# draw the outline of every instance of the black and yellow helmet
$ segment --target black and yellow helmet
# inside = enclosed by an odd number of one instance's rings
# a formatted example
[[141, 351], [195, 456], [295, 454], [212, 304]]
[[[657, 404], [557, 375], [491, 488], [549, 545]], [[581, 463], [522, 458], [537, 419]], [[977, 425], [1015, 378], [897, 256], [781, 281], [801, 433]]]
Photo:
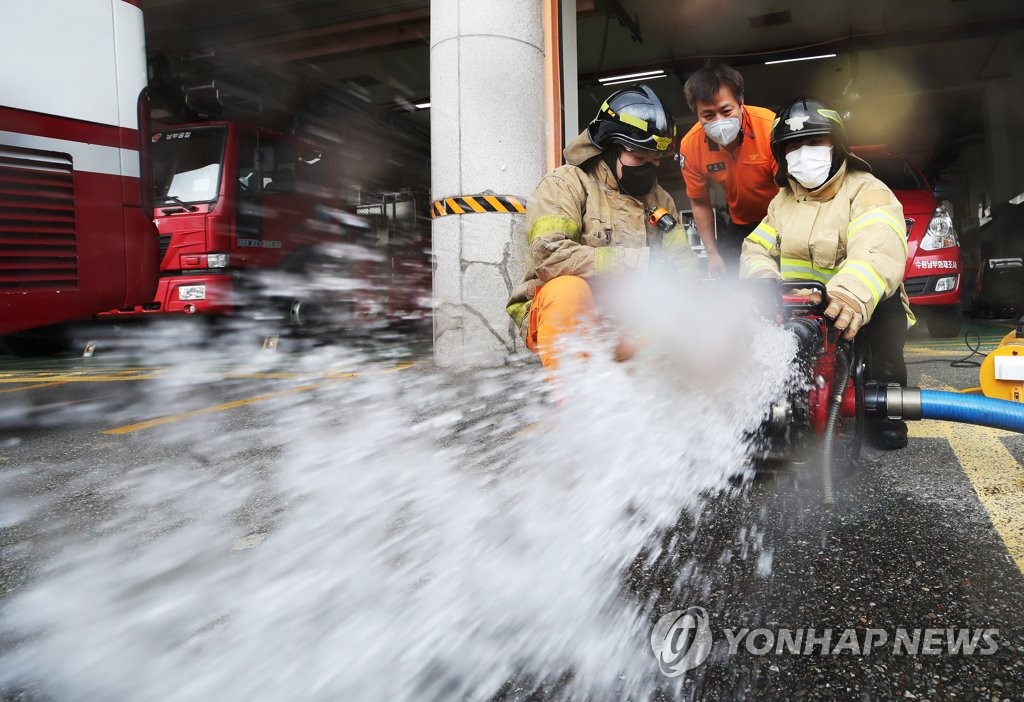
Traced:
[[[794, 139], [823, 134], [830, 134], [835, 148], [834, 154], [838, 154], [849, 162], [849, 167], [870, 172], [869, 164], [851, 153], [849, 148], [844, 120], [838, 112], [825, 106], [817, 100], [798, 96], [779, 111], [773, 123], [771, 134], [771, 146], [772, 152], [779, 166], [779, 175], [777, 179], [780, 185], [785, 185], [785, 142]], [[834, 165], [833, 170], [838, 167]]]
[[672, 117], [654, 91], [643, 83], [616, 92], [603, 103], [597, 115], [587, 127], [592, 144], [603, 150], [611, 143], [620, 143], [630, 147], [664, 153], [672, 151], [675, 135], [675, 127]]

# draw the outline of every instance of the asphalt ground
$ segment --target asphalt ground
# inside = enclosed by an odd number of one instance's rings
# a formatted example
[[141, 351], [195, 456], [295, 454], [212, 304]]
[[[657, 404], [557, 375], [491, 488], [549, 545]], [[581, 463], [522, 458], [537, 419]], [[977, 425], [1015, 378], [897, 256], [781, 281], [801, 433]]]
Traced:
[[[683, 514], [660, 556], [651, 562], [643, 553], [623, 580], [623, 596], [653, 604], [654, 615], [698, 605], [708, 611], [714, 644], [708, 661], [680, 678], [663, 678], [661, 699], [907, 699], [1024, 700], [1024, 436], [979, 427], [924, 421], [911, 424], [909, 447], [890, 453], [866, 447], [858, 465], [836, 467], [836, 505], [823, 505], [819, 470], [810, 463], [761, 472], [730, 497], [711, 498], [698, 514]], [[147, 453], [157, 432], [202, 433], [212, 419], [259, 429], [272, 417], [275, 399], [305, 395], [362, 374], [380, 372], [431, 373], [421, 345], [412, 344], [325, 373], [298, 367], [285, 351], [257, 370], [237, 371], [228, 356], [202, 366], [207, 382], [200, 391], [194, 382], [175, 386], [173, 367], [121, 354], [29, 360], [0, 357], [0, 472], [30, 465], [50, 465], [55, 483], [92, 468], [126, 466]], [[911, 382], [925, 388], [967, 390], [978, 386], [977, 367], [957, 362], [972, 354], [962, 338], [935, 341], [913, 331], [906, 350]], [[763, 630], [760, 643], [783, 630], [813, 630], [821, 637], [827, 627], [833, 632], [828, 644], [807, 655], [741, 644], [731, 653], [723, 630]], [[946, 644], [947, 630], [998, 630], [992, 655], [949, 653]], [[555, 699], [562, 685], [556, 680], [508, 685], [498, 699]], [[0, 571], [0, 590], [10, 593], [32, 577], [32, 559], [5, 559]], [[1012, 328], [1008, 322], [971, 323], [983, 354]], [[916, 655], [892, 646], [900, 631], [936, 630], [934, 645], [919, 644]], [[157, 442], [163, 451], [202, 460], [198, 441]], [[32, 537], [16, 529], [0, 529], [0, 546], [6, 548]], [[867, 630], [884, 631], [889, 642], [864, 652]], [[854, 629], [859, 650], [834, 649], [845, 630]], [[148, 401], [155, 389], [181, 388], [160, 407]], [[272, 461], [273, 455], [239, 451], [236, 460]], [[652, 655], [652, 677], [660, 675]], [[751, 556], [756, 541], [761, 557]]]

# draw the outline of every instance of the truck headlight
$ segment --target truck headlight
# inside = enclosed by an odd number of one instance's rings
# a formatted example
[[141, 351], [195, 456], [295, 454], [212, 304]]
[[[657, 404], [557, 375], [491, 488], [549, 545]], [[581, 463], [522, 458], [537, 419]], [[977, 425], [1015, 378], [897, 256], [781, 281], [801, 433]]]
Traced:
[[951, 217], [944, 207], [938, 206], [935, 211], [920, 244], [922, 250], [930, 251], [958, 246], [957, 240]]
[[228, 266], [229, 260], [229, 255], [224, 253], [207, 254], [207, 268], [224, 268]]
[[180, 301], [185, 301], [206, 300], [206, 287], [204, 283], [199, 285], [184, 285], [178, 287], [178, 296]]
[[953, 290], [956, 286], [958, 276], [949, 276], [940, 278], [936, 281], [935, 292], [944, 292]]

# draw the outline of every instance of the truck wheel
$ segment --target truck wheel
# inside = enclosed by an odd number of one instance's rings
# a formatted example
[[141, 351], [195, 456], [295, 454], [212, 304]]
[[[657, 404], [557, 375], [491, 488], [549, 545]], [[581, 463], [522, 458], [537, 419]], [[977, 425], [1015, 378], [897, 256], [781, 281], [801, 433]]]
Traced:
[[314, 295], [307, 293], [304, 297], [292, 299], [289, 308], [289, 324], [294, 331], [303, 336], [314, 335], [323, 330], [326, 322], [326, 315], [323, 305]]
[[947, 338], [959, 335], [961, 327], [961, 312], [959, 306], [955, 306], [931, 313], [926, 316], [926, 321], [929, 335], [934, 338]]

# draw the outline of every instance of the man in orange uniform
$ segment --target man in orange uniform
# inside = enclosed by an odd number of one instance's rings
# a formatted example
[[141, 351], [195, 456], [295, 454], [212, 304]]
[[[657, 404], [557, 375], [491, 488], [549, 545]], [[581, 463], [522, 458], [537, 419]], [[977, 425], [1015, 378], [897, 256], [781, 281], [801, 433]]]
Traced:
[[[638, 85], [611, 94], [591, 124], [563, 151], [567, 163], [544, 176], [527, 203], [526, 222], [530, 259], [526, 275], [509, 300], [507, 310], [524, 337], [528, 348], [539, 355], [545, 368], [552, 370], [558, 366], [559, 347], [567, 334], [586, 331], [598, 322], [600, 299], [608, 288], [602, 283], [630, 271], [646, 269], [649, 260], [661, 258], [694, 274], [697, 262], [684, 229], [673, 221], [677, 212], [671, 196], [657, 183], [657, 167], [662, 157], [673, 152], [675, 124], [659, 98], [647, 85]], [[616, 351], [616, 360], [623, 360], [632, 354], [631, 344], [625, 339]], [[666, 226], [665, 212], [673, 216], [672, 226]]]
[[[743, 97], [744, 82], [740, 73], [726, 64], [701, 69], [691, 74], [683, 87], [686, 101], [699, 120], [682, 139], [680, 147], [680, 163], [697, 230], [707, 252], [708, 274], [717, 277], [728, 271], [735, 275], [743, 239], [764, 219], [769, 203], [779, 189], [776, 183], [777, 164], [771, 150], [771, 129], [775, 116], [771, 110], [744, 104]], [[725, 191], [730, 220], [723, 231], [716, 232], [708, 188], [709, 181], [717, 183]]]

